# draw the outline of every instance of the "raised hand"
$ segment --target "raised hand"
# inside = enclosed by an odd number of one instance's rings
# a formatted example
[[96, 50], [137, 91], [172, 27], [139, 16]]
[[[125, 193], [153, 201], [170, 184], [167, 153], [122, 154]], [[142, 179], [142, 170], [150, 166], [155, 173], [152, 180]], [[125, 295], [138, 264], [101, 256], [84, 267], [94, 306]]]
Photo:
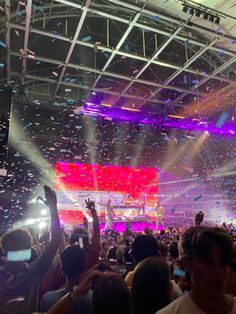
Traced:
[[104, 273], [101, 272], [96, 270], [92, 270], [90, 273], [89, 271], [87, 275], [84, 279], [79, 286], [75, 287], [73, 292], [74, 292], [75, 297], [79, 297], [88, 293], [88, 292], [91, 288], [95, 280], [100, 278], [104, 276]]
[[204, 213], [200, 211], [200, 212], [195, 215], [195, 226], [200, 226], [200, 225], [203, 221], [204, 217]]
[[40, 238], [40, 240], [44, 242], [45, 246], [47, 246], [49, 242], [50, 234], [50, 230], [48, 228], [44, 228], [42, 231]]
[[45, 185], [44, 187], [45, 197], [46, 201], [45, 199], [45, 204], [50, 208], [56, 208], [57, 206], [57, 200], [55, 192], [49, 187]]
[[83, 225], [86, 230], [88, 230], [88, 220], [85, 216], [83, 219]]
[[95, 210], [95, 205], [94, 201], [93, 201], [88, 198], [89, 199], [85, 200], [87, 206], [85, 207], [87, 208], [91, 211], [89, 212], [94, 212]]

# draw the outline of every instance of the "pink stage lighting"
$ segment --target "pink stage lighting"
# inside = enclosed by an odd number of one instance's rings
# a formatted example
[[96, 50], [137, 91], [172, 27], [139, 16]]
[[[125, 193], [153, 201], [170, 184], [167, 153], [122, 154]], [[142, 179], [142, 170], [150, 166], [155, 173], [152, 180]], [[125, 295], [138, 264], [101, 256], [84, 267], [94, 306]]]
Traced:
[[55, 185], [55, 190], [57, 191], [58, 203], [58, 208], [61, 213], [61, 218], [68, 223], [72, 223], [76, 221], [80, 223], [84, 215], [80, 212], [86, 211], [85, 204], [85, 199], [89, 198], [95, 201], [99, 215], [103, 218], [108, 202], [110, 201], [117, 220], [126, 218], [135, 219], [137, 216], [144, 215], [154, 216], [158, 197], [158, 170], [154, 168], [136, 168], [119, 166], [103, 165], [93, 165], [89, 164], [57, 162], [55, 169], [56, 176]]

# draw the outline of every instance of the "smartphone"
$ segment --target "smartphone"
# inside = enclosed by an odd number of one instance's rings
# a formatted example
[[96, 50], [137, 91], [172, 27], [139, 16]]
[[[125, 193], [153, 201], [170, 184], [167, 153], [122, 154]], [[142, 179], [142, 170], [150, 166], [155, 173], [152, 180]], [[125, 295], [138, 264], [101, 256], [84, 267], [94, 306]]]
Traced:
[[185, 277], [186, 275], [185, 271], [184, 271], [180, 269], [176, 268], [177, 269], [174, 269], [173, 275], [180, 277]]
[[7, 254], [7, 261], [13, 262], [22, 261], [26, 261], [30, 260], [31, 256], [31, 249], [25, 249], [27, 250], [13, 251], [8, 251]]

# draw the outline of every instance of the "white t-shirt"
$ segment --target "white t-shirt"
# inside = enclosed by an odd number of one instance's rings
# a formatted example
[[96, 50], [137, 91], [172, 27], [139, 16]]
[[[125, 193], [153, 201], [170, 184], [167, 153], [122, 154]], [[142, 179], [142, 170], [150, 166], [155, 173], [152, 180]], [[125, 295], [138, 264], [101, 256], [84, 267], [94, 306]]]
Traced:
[[[157, 314], [207, 314], [198, 307], [193, 301], [189, 294], [187, 294], [177, 299], [161, 310], [155, 313]], [[234, 305], [233, 309], [227, 314], [236, 314], [236, 298], [234, 298]]]

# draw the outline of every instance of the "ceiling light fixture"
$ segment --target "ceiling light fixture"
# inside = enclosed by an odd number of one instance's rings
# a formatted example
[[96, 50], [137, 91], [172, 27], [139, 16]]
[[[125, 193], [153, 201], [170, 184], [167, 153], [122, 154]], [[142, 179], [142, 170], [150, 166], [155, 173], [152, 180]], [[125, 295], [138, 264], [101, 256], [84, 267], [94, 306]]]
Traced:
[[203, 17], [203, 19], [208, 20], [209, 14], [206, 12], [204, 12]]
[[195, 14], [195, 12], [194, 8], [190, 8], [189, 11], [190, 14], [193, 15]]
[[215, 22], [216, 24], [220, 24], [220, 17], [217, 16]]
[[203, 12], [199, 9], [197, 10], [196, 11], [195, 17], [196, 15], [196, 17], [200, 17], [202, 13]]
[[188, 11], [188, 6], [184, 6], [183, 8], [183, 12], [187, 13]]
[[185, 13], [187, 13], [193, 16], [200, 17], [201, 17], [205, 20], [213, 23], [220, 24], [220, 17], [213, 12], [215, 11], [212, 11], [206, 7], [200, 6], [198, 7], [190, 5], [186, 5], [186, 3], [183, 3], [183, 10], [181, 10]]
[[210, 15], [209, 21], [213, 23], [215, 19], [215, 16], [214, 15]]

